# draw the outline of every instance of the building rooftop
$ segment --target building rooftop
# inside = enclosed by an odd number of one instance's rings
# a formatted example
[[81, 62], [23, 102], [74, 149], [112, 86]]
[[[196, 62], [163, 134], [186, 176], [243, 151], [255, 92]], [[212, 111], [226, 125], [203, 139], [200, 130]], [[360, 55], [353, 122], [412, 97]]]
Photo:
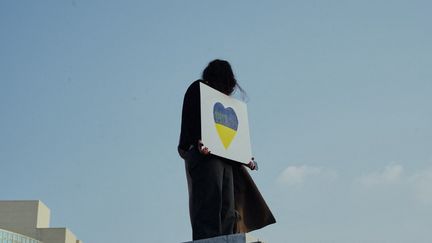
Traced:
[[68, 228], [50, 227], [50, 210], [44, 203], [39, 200], [6, 200], [4, 201], [0, 201], [0, 239], [12, 239], [14, 243], [82, 243]]

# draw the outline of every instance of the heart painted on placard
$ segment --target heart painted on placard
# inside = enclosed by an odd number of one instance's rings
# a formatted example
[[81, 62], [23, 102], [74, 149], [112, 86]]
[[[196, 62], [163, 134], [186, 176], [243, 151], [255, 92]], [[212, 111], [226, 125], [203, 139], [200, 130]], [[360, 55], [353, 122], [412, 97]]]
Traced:
[[216, 129], [223, 145], [227, 149], [236, 135], [238, 126], [238, 121], [237, 116], [235, 112], [231, 107], [225, 108], [222, 103], [216, 102], [213, 109], [214, 118]]

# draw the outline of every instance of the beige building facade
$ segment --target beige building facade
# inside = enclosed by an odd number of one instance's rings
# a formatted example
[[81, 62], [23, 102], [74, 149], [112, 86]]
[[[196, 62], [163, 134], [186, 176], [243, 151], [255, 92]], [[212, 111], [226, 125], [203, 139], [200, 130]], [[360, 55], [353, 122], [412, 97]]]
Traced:
[[38, 200], [26, 200], [24, 201], [0, 201], [0, 243], [82, 243], [71, 231], [66, 228], [54, 228], [50, 227], [50, 209], [45, 204]]

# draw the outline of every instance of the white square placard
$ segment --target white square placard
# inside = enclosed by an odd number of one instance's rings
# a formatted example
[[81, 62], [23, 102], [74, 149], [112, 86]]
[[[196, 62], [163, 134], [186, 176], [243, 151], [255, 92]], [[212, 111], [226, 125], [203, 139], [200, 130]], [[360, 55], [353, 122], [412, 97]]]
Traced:
[[222, 157], [242, 163], [248, 163], [251, 159], [252, 155], [251, 148], [247, 108], [245, 103], [222, 93], [200, 82], [201, 118], [201, 135], [204, 146], [208, 147], [211, 153]]

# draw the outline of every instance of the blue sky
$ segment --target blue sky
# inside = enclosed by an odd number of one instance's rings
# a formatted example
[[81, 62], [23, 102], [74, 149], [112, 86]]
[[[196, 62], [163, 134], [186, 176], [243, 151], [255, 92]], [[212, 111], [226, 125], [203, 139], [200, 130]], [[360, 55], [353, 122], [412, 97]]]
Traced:
[[218, 57], [230, 61], [240, 83], [247, 93], [253, 152], [260, 165], [260, 171], [251, 174], [278, 220], [277, 224], [252, 233], [270, 242], [431, 242], [432, 236], [428, 231], [432, 221], [432, 81], [431, 58], [432, 54], [431, 3], [427, 1], [221, 1], [48, 1], [23, 1], [3, 0], [0, 4], [0, 143], [1, 199], [40, 199], [52, 209], [52, 227], [67, 226], [84, 242], [182, 242], [192, 238], [187, 207], [187, 189], [183, 162], [176, 153], [183, 95], [189, 84], [196, 79], [209, 61]]

